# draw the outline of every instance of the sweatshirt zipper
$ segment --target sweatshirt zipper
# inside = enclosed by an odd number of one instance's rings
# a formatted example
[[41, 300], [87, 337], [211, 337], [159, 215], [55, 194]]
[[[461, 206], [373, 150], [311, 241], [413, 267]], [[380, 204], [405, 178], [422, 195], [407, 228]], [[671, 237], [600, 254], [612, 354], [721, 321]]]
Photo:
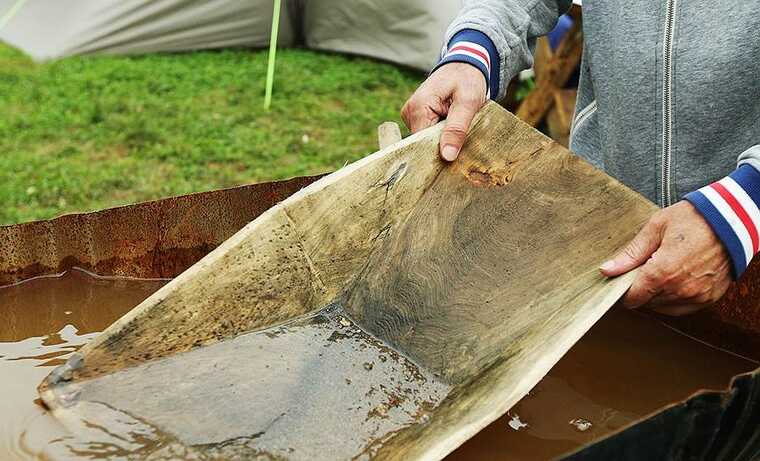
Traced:
[[662, 96], [663, 130], [661, 168], [661, 206], [666, 207], [671, 205], [672, 181], [672, 131], [673, 125], [672, 102], [673, 52], [673, 41], [676, 4], [677, 0], [667, 0], [666, 11], [666, 21], [664, 30], [663, 49], [663, 75]]
[[589, 117], [595, 113], [597, 109], [597, 102], [595, 99], [577, 114], [571, 124], [570, 132], [569, 145], [573, 145], [573, 140], [576, 132], [586, 121]]

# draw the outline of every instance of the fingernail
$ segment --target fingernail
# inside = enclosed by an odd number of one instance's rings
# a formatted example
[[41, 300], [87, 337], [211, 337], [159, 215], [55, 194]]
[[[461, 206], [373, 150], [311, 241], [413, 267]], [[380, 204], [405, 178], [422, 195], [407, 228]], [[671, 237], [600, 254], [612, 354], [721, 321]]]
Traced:
[[459, 149], [453, 145], [448, 144], [444, 146], [441, 150], [441, 155], [443, 159], [450, 162], [455, 160], [458, 157]]
[[612, 271], [615, 267], [615, 265], [613, 261], [606, 261], [600, 265], [599, 269], [604, 272], [608, 272]]

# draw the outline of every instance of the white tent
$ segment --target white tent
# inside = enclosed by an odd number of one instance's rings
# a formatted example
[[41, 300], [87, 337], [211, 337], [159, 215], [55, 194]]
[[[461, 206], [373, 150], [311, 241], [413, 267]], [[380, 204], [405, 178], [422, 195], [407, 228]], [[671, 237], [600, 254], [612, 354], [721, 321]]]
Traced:
[[[235, 47], [265, 47], [269, 41], [273, 4], [272, 0], [0, 0], [0, 17], [6, 16], [7, 21], [0, 31], [0, 39], [24, 51], [38, 61], [82, 54], [135, 54]], [[364, 55], [420, 69], [429, 69], [437, 58], [445, 29], [461, 6], [461, 0], [284, 0], [279, 37], [279, 46], [304, 46], [308, 48]]]

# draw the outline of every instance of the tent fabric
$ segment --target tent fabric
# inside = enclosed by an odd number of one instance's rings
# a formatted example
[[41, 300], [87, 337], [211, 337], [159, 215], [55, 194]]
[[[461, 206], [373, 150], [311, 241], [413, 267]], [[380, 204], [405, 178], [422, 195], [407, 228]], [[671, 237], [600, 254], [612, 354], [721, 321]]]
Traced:
[[[40, 61], [85, 54], [136, 54], [236, 47], [265, 47], [269, 42], [273, 4], [270, 0], [65, 0], [27, 0], [0, 31], [0, 40], [18, 48]], [[315, 49], [368, 56], [423, 70], [429, 69], [437, 59], [445, 29], [461, 7], [461, 0], [388, 0], [285, 0], [283, 6], [278, 45], [286, 47], [300, 45]], [[0, 16], [10, 11], [18, 0], [0, 0]]]
[[462, 6], [462, 0], [325, 0], [312, 0], [306, 2], [304, 27], [307, 47], [317, 49], [369, 56], [427, 71], [431, 69], [439, 57], [443, 38], [447, 27]]
[[[79, 0], [75, 2], [56, 0], [28, 0], [0, 32], [0, 39], [21, 49], [38, 61], [80, 54], [136, 54], [230, 47], [259, 47], [268, 45], [273, 5], [272, 1], [228, 0], [196, 1], [190, 0]], [[293, 35], [287, 22], [280, 29], [281, 46], [293, 45]], [[0, 12], [10, 9], [16, 0], [0, 0]]]

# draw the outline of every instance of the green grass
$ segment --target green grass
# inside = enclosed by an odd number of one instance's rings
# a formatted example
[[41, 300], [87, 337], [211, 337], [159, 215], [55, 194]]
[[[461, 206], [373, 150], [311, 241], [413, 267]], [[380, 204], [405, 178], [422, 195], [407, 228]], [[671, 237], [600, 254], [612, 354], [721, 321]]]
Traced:
[[0, 45], [0, 224], [47, 218], [66, 212], [89, 210], [234, 185], [331, 171], [376, 150], [376, 125], [386, 120], [399, 121], [398, 110], [424, 76], [371, 60], [297, 50], [279, 50], [272, 111], [263, 112], [266, 52], [245, 50], [136, 57], [99, 57], [71, 58], [48, 64], [35, 64], [17, 50]]

